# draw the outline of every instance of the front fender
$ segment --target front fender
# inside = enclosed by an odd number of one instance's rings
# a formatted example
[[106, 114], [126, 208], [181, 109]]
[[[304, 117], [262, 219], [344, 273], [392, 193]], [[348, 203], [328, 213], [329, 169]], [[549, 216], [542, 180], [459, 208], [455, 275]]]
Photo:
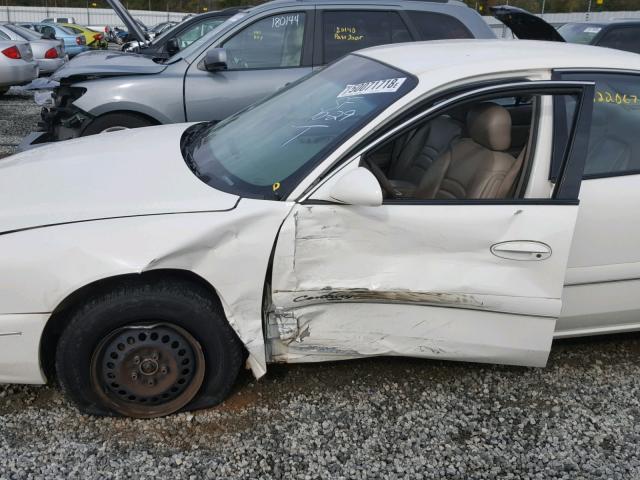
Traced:
[[76, 83], [72, 86], [86, 89], [85, 93], [73, 102], [74, 106], [94, 117], [117, 111], [128, 111], [145, 115], [154, 119], [160, 124], [185, 122], [182, 77], [165, 72], [161, 74], [106, 78]]
[[280, 225], [292, 207], [290, 203], [242, 199], [235, 209], [229, 211], [145, 216], [81, 222], [27, 230], [0, 236], [0, 269], [3, 273], [0, 288], [0, 314], [16, 314], [51, 313], [67, 297], [85, 285], [111, 277], [160, 269], [177, 269], [191, 271], [210, 283], [218, 293], [228, 321], [248, 350], [250, 366], [258, 378], [266, 372], [266, 357], [262, 327], [262, 305], [264, 286], [271, 251]]

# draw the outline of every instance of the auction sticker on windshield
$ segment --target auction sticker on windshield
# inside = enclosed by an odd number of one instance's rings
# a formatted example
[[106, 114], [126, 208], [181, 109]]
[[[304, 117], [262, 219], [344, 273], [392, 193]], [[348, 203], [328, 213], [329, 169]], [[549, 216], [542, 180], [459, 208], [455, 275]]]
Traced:
[[407, 77], [402, 77], [396, 78], [359, 83], [360, 84], [347, 85], [345, 89], [337, 96], [338, 98], [358, 95], [364, 95], [378, 93], [389, 93], [396, 92], [402, 85], [405, 81]]

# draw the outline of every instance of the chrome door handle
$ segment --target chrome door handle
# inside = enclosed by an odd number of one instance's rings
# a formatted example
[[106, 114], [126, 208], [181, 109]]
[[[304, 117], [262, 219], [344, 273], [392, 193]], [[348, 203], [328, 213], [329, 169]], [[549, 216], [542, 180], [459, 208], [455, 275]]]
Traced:
[[490, 250], [492, 254], [498, 257], [506, 259], [523, 261], [544, 260], [550, 257], [552, 253], [551, 247], [544, 243], [536, 241], [530, 241], [523, 240], [519, 241], [509, 241], [497, 243], [491, 246]]

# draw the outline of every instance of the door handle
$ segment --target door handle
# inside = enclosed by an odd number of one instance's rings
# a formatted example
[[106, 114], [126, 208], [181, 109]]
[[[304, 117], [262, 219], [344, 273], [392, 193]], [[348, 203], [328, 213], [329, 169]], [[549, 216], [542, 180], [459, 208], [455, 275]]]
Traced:
[[544, 243], [536, 241], [528, 241], [523, 240], [519, 241], [509, 241], [497, 243], [491, 246], [490, 250], [492, 254], [498, 257], [506, 259], [523, 261], [544, 260], [548, 259], [552, 253], [551, 247]]

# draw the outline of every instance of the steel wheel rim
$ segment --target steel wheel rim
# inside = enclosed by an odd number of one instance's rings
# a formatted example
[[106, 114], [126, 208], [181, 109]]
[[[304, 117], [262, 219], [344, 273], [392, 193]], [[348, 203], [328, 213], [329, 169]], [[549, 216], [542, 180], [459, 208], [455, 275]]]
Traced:
[[123, 415], [138, 418], [149, 418], [168, 415], [177, 411], [189, 403], [199, 391], [204, 379], [204, 354], [198, 341], [184, 329], [173, 324], [164, 323], [130, 325], [119, 328], [111, 332], [99, 343], [92, 356], [91, 365], [91, 383], [95, 390], [111, 409]]

